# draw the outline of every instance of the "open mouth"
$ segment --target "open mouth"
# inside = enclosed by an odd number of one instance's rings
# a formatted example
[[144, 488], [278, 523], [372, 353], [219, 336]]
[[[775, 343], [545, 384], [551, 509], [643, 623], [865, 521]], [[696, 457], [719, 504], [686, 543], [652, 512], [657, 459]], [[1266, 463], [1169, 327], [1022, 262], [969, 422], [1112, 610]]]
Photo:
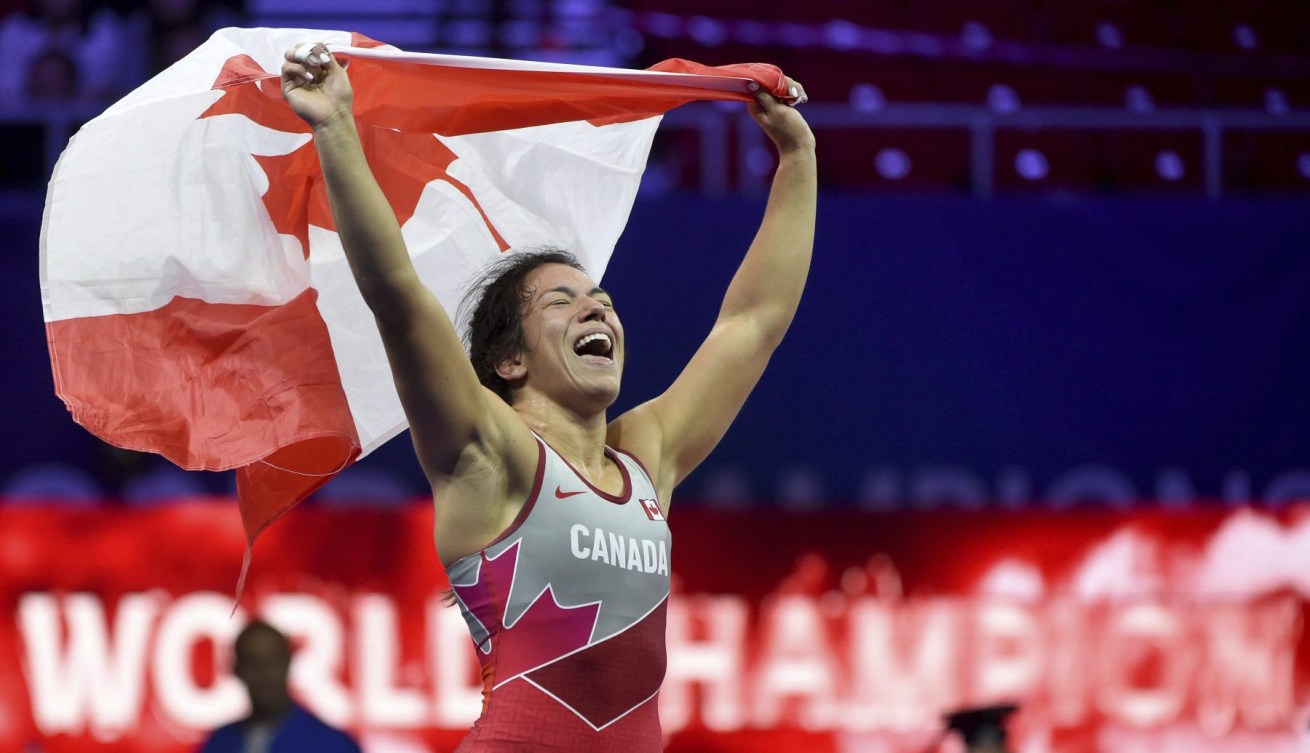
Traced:
[[612, 362], [613, 344], [609, 334], [597, 332], [585, 336], [579, 339], [574, 346], [575, 353], [581, 356], [599, 358]]

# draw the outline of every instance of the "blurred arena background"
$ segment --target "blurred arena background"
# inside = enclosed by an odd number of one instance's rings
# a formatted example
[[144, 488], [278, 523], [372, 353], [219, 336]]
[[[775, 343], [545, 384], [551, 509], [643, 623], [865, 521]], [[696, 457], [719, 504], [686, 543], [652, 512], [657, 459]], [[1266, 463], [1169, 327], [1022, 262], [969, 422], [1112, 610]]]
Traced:
[[[809, 2], [490, 0], [248, 1], [0, 0], [0, 309], [5, 329], [5, 418], [0, 478], [0, 750], [37, 751], [190, 751], [204, 729], [240, 715], [243, 700], [227, 669], [225, 647], [241, 622], [227, 618], [243, 548], [229, 474], [183, 473], [157, 458], [108, 447], [74, 424], [53, 391], [42, 323], [37, 251], [46, 178], [68, 138], [110, 103], [226, 25], [350, 29], [405, 49], [634, 67], [677, 56], [711, 64], [770, 61], [807, 86], [804, 111], [818, 138], [822, 195], [814, 271], [793, 330], [727, 439], [675, 497], [677, 605], [670, 613], [671, 670], [662, 701], [671, 751], [934, 751], [945, 711], [1014, 701], [1011, 747], [1024, 753], [1310, 751], [1310, 648], [1304, 625], [1310, 594], [1310, 58], [1310, 4], [1300, 0], [813, 0]], [[424, 482], [405, 437], [395, 439], [301, 505], [260, 539], [243, 611], [279, 619], [303, 646], [296, 683], [305, 702], [361, 736], [368, 753], [452, 749], [479, 704], [462, 625], [443, 609]], [[741, 108], [692, 104], [666, 116], [631, 219], [606, 278], [634, 346], [618, 411], [667, 386], [698, 342], [759, 219], [773, 157]]]

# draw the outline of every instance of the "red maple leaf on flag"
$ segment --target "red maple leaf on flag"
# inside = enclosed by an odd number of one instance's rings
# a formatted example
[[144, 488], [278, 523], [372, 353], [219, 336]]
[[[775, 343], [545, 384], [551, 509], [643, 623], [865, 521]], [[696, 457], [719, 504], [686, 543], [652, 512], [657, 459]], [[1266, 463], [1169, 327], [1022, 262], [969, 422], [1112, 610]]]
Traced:
[[[501, 252], [510, 248], [467, 185], [450, 176], [447, 169], [459, 157], [432, 134], [369, 127], [361, 123], [360, 135], [369, 164], [400, 225], [412, 218], [424, 189], [433, 181], [442, 180], [461, 192], [478, 212]], [[309, 255], [308, 225], [335, 230], [319, 164], [311, 140], [286, 155], [252, 155], [268, 178], [268, 188], [262, 198], [277, 233], [297, 237], [306, 259]], [[201, 119], [230, 114], [242, 115], [260, 126], [287, 133], [311, 133], [311, 127], [298, 117], [282, 97], [279, 76], [266, 71], [247, 54], [231, 56], [223, 66], [212, 88], [223, 92], [223, 96], [197, 118]], [[351, 44], [362, 47], [381, 46], [377, 41], [356, 35]], [[371, 84], [366, 73], [355, 85], [365, 87]]]

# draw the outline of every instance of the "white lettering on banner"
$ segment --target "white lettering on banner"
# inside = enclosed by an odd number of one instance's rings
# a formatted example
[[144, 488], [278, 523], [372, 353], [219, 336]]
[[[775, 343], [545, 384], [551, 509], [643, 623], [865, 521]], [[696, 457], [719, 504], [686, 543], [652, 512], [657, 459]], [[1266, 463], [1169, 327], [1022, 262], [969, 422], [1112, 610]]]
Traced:
[[748, 603], [742, 596], [698, 596], [670, 599], [667, 610], [667, 642], [669, 650], [666, 674], [659, 698], [659, 713], [664, 726], [669, 729], [683, 729], [696, 716], [693, 704], [693, 687], [701, 688], [699, 716], [707, 728], [716, 731], [729, 731], [742, 728], [745, 723], [744, 705], [745, 650], [748, 622]]
[[[1191, 642], [1187, 640], [1177, 615], [1158, 604], [1132, 604], [1111, 616], [1101, 638], [1099, 649], [1104, 676], [1099, 684], [1098, 704], [1106, 715], [1136, 727], [1151, 727], [1176, 719], [1187, 699], [1189, 677], [1196, 659]], [[1138, 677], [1142, 666], [1153, 667], [1152, 677]]]
[[638, 572], [669, 575], [669, 566], [667, 542], [621, 536], [599, 528], [591, 529], [579, 523], [570, 528], [570, 551], [576, 559], [586, 559]]
[[480, 715], [482, 702], [482, 684], [480, 668], [467, 626], [458, 608], [448, 604], [438, 595], [429, 599], [426, 607], [429, 642], [428, 650], [430, 670], [434, 686], [434, 722], [439, 727], [459, 729], [470, 726]]
[[261, 601], [259, 612], [262, 617], [287, 635], [297, 647], [289, 681], [299, 698], [327, 722], [335, 726], [348, 727], [354, 725], [355, 711], [350, 691], [342, 679], [344, 644], [342, 620], [336, 611], [322, 599], [312, 594], [272, 594]]
[[778, 597], [766, 607], [762, 629], [764, 645], [754, 677], [756, 693], [752, 720], [756, 726], [773, 727], [780, 723], [785, 699], [792, 698], [799, 702], [798, 722], [807, 729], [825, 729], [833, 727], [837, 717], [838, 664], [820, 614], [817, 600], [803, 596], [787, 595]]
[[136, 726], [141, 715], [145, 686], [145, 669], [151, 630], [160, 605], [154, 594], [128, 594], [119, 601], [111, 639], [103, 602], [94, 594], [74, 593], [61, 598], [45, 593], [24, 593], [19, 602], [19, 626], [26, 652], [24, 670], [29, 690], [34, 721], [43, 735], [79, 734], [88, 729], [98, 740], [112, 741]]
[[[426, 704], [422, 693], [414, 687], [398, 687], [396, 680], [396, 671], [399, 660], [399, 634], [395, 602], [382, 594], [365, 594], [355, 597], [353, 607], [356, 680], [356, 690], [363, 723], [368, 727], [419, 728], [427, 723]], [[416, 672], [402, 672], [411, 676]]]
[[[669, 733], [700, 722], [714, 731], [796, 724], [815, 731], [910, 731], [934, 729], [945, 709], [1022, 697], [1027, 718], [1060, 728], [1103, 723], [1122, 729], [1163, 729], [1189, 723], [1217, 738], [1241, 730], [1279, 730], [1297, 722], [1295, 687], [1302, 602], [1288, 594], [1249, 603], [1203, 603], [1154, 599], [1086, 604], [1064, 599], [1024, 603], [956, 598], [900, 599], [830, 593], [822, 597], [786, 593], [765, 598], [758, 622], [752, 624], [750, 603], [740, 596], [673, 596], [668, 607], [669, 669], [661, 704]], [[213, 683], [202, 685], [193, 675], [193, 647], [203, 642], [227, 642], [239, 620], [227, 621], [228, 597], [201, 591], [172, 600], [155, 593], [126, 594], [110, 610], [96, 595], [28, 593], [19, 597], [17, 615], [32, 716], [41, 735], [85, 734], [110, 741], [139, 726], [148, 705], [179, 736], [241, 714], [224, 661]], [[257, 612], [287, 633], [298, 647], [292, 678], [300, 698], [320, 716], [343, 718], [372, 729], [465, 728], [479, 715], [481, 683], [471, 642], [459, 613], [433, 594], [422, 611], [408, 617], [389, 594], [358, 594], [351, 599], [348, 620], [323, 596], [275, 593], [259, 600]], [[402, 632], [427, 638], [406, 652]]]
[[1026, 605], [1000, 602], [986, 602], [978, 605], [976, 617], [977, 636], [974, 642], [976, 678], [973, 684], [974, 692], [981, 697], [1000, 698], [1027, 698], [1040, 686], [1044, 664], [1044, 638], [1034, 609]]
[[1281, 599], [1249, 605], [1222, 605], [1208, 612], [1204, 661], [1196, 682], [1198, 703], [1196, 712], [1201, 729], [1216, 736], [1234, 728], [1239, 716], [1255, 728], [1273, 728], [1295, 715], [1295, 652], [1286, 648], [1297, 644], [1301, 624], [1298, 604], [1290, 599]]
[[[239, 717], [249, 707], [246, 695], [240, 684], [230, 673], [230, 647], [241, 625], [245, 623], [244, 615], [232, 616], [232, 597], [212, 592], [196, 592], [184, 596], [173, 602], [163, 614], [158, 626], [152, 663], [154, 695], [163, 712], [183, 726], [198, 729], [211, 729]], [[192, 665], [193, 648], [205, 640], [212, 644], [214, 682], [208, 687], [202, 687], [196, 680]]]
[[957, 636], [963, 631], [962, 607], [957, 599], [926, 599], [903, 603], [895, 600], [860, 598], [853, 601], [847, 609], [847, 648], [852, 676], [846, 718], [859, 731], [878, 729], [903, 731], [928, 728], [937, 721], [939, 710], [961, 706], [961, 678], [958, 669], [964, 662]]
[[1065, 599], [1057, 599], [1046, 607], [1047, 632], [1053, 636], [1060, 636], [1060, 640], [1048, 640], [1047, 691], [1050, 706], [1048, 711], [1053, 725], [1067, 727], [1080, 724], [1088, 716], [1090, 701], [1089, 695], [1093, 684], [1091, 663], [1101, 661], [1086, 649], [1091, 645], [1090, 629], [1085, 618], [1085, 610], [1075, 602]]

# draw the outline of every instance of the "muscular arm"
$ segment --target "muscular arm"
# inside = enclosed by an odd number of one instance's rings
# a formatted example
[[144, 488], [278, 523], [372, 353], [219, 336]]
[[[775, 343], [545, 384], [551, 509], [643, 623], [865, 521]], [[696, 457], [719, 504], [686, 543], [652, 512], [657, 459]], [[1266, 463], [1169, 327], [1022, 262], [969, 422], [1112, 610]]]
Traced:
[[728, 289], [713, 329], [680, 375], [666, 392], [617, 420], [611, 432], [613, 440], [653, 462], [662, 502], [666, 503], [673, 487], [688, 475], [717, 444], [740, 409], [789, 326], [799, 304], [812, 254], [817, 194], [814, 137], [798, 111], [762, 94], [750, 110], [778, 149], [779, 161], [761, 225]]
[[435, 486], [450, 480], [467, 460], [468, 449], [498, 444], [496, 434], [510, 408], [480, 385], [451, 321], [433, 294], [422, 284], [412, 264], [394, 213], [367, 165], [351, 108], [353, 97], [348, 78], [335, 59], [301, 66], [289, 52], [281, 75], [284, 95], [295, 111], [312, 126], [333, 215], [353, 276], [377, 323], [420, 461]]

